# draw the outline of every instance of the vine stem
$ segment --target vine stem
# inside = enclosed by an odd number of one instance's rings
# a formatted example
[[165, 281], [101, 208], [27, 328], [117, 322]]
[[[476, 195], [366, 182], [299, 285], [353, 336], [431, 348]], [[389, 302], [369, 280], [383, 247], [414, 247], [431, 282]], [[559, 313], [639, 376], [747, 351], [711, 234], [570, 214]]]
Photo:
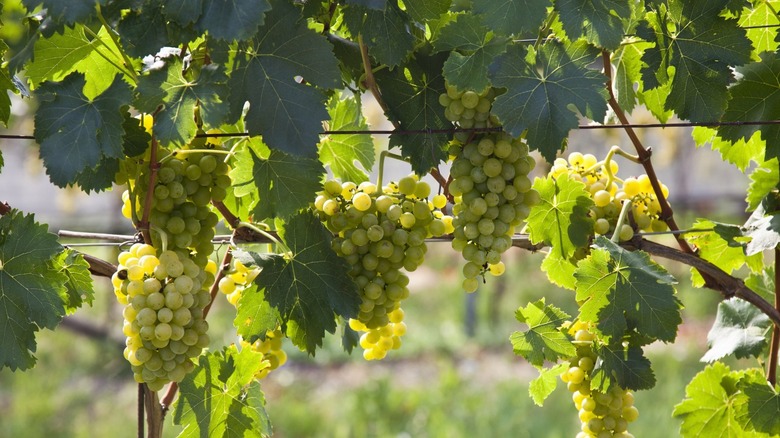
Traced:
[[144, 242], [148, 244], [152, 243], [149, 220], [154, 195], [154, 191], [159, 164], [157, 161], [157, 142], [155, 136], [152, 134], [149, 165], [150, 169], [149, 185], [147, 190], [143, 208], [142, 217], [138, 225], [138, 227], [143, 236]]
[[[780, 323], [776, 322], [775, 323], [772, 334], [770, 345], [766, 376], [769, 383], [774, 388], [777, 382], [776, 377], [777, 379], [778, 354], [780, 351]], [[775, 275], [774, 279], [775, 293], [775, 309], [780, 310], [780, 249], [775, 248]]]
[[[365, 77], [362, 82], [363, 86], [367, 89], [370, 90], [375, 99], [382, 109], [385, 114], [390, 114], [389, 110], [383, 99], [373, 74], [373, 69], [372, 69], [367, 47], [363, 41], [362, 34], [358, 34], [358, 40]], [[396, 130], [401, 128], [396, 120], [390, 120]]]
[[144, 422], [144, 416], [145, 418], [144, 409], [144, 395], [145, 397], [144, 384], [142, 383], [138, 383], [138, 403], [137, 410], [138, 414], [137, 419], [137, 438], [144, 438], [145, 431]]

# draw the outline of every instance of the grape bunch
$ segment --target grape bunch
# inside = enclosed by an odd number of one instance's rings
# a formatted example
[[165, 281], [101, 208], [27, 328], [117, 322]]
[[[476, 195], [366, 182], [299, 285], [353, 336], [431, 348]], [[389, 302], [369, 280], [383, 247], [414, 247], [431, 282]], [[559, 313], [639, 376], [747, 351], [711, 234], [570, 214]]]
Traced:
[[118, 258], [119, 264], [117, 272], [112, 276], [112, 283], [119, 302], [124, 305], [123, 313], [124, 321], [123, 332], [127, 338], [124, 356], [130, 362], [136, 382], [146, 382], [150, 389], [157, 391], [170, 381], [179, 382], [195, 367], [191, 359], [200, 355], [202, 350], [209, 345], [208, 324], [203, 317], [203, 308], [210, 302], [209, 285], [213, 283], [216, 266], [213, 261], [209, 261], [205, 270], [200, 268], [185, 254], [178, 251], [167, 250], [158, 255], [155, 247], [145, 244], [133, 244], [129, 250], [121, 253]]
[[502, 274], [505, 269], [500, 255], [511, 248], [514, 231], [528, 215], [532, 206], [539, 202], [539, 195], [533, 188], [528, 175], [535, 167], [535, 160], [528, 155], [528, 146], [520, 139], [512, 139], [507, 133], [491, 133], [475, 137], [464, 145], [454, 141], [450, 149], [450, 155], [454, 157], [450, 173], [453, 179], [449, 186], [449, 193], [454, 196], [453, 219], [454, 233], [453, 248], [462, 253], [467, 262], [463, 268], [464, 279], [463, 288], [468, 292], [476, 291], [478, 284], [478, 277], [490, 272], [496, 275]]
[[573, 324], [570, 330], [574, 335], [574, 341], [577, 346], [577, 356], [571, 360], [568, 370], [559, 376], [570, 391], [582, 425], [576, 438], [608, 438], [612, 437], [629, 438], [634, 436], [628, 432], [628, 424], [638, 419], [638, 411], [634, 404], [634, 398], [633, 393], [614, 384], [608, 392], [601, 392], [590, 387], [590, 374], [593, 370], [597, 358], [592, 348], [592, 344], [595, 338], [587, 323], [579, 321]]
[[[576, 177], [585, 184], [594, 202], [589, 215], [594, 219], [594, 232], [598, 235], [614, 234], [622, 206], [625, 201], [631, 202], [632, 219], [637, 229], [644, 231], [663, 231], [667, 229], [666, 223], [660, 219], [661, 208], [647, 175], [641, 175], [637, 178], [631, 177], [624, 180], [617, 178], [618, 164], [614, 161], [599, 162], [593, 154], [582, 154], [578, 152], [572, 152], [567, 159], [561, 158], [556, 159], [550, 172], [553, 177], [566, 173]], [[630, 240], [634, 234], [634, 227], [628, 222], [624, 222], [618, 232], [621, 241]], [[661, 183], [662, 194], [668, 197], [668, 188]]]
[[401, 337], [406, 333], [407, 325], [403, 322], [404, 312], [400, 307], [388, 313], [389, 323], [381, 327], [372, 329], [368, 327], [360, 321], [356, 319], [350, 319], [349, 323], [350, 327], [357, 332], [365, 332], [360, 336], [359, 345], [364, 349], [363, 356], [365, 360], [380, 360], [384, 358], [389, 350], [395, 350], [400, 348], [401, 344]]
[[[212, 242], [218, 217], [209, 207], [211, 200], [220, 201], [225, 198], [227, 189], [231, 184], [228, 165], [211, 154], [184, 150], [162, 159], [157, 174], [149, 219], [153, 246], [171, 249], [180, 249], [195, 252], [194, 258], [199, 267], [205, 267], [208, 257], [214, 250]], [[125, 217], [132, 218], [134, 204], [136, 217], [141, 217], [144, 200], [149, 188], [149, 168], [141, 168], [140, 176], [134, 181], [128, 178], [134, 185], [133, 193], [134, 199], [130, 199], [130, 190], [123, 194], [124, 203], [122, 212]]]
[[[268, 366], [260, 370], [255, 376], [258, 380], [264, 378], [272, 371], [283, 365], [287, 360], [287, 356], [282, 347], [282, 343], [284, 336], [279, 327], [275, 330], [267, 330], [265, 339], [259, 339], [252, 343], [242, 340], [240, 341], [243, 346], [263, 354], [263, 361], [267, 362]], [[226, 295], [227, 299], [232, 305], [236, 306], [244, 290], [249, 287], [260, 271], [258, 268], [250, 268], [234, 258], [231, 263], [227, 273], [219, 280], [218, 287], [221, 292]]]
[[498, 125], [497, 119], [491, 115], [490, 111], [496, 94], [494, 89], [490, 86], [481, 92], [470, 90], [460, 90], [452, 84], [445, 83], [446, 92], [439, 95], [439, 102], [445, 109], [444, 115], [446, 119], [457, 124], [461, 128], [468, 129], [473, 128], [478, 129]]
[[[334, 251], [351, 265], [350, 275], [358, 287], [361, 299], [360, 309], [357, 320], [368, 330], [380, 329], [391, 324], [391, 314], [400, 307], [400, 302], [409, 295], [408, 284], [410, 279], [403, 271], [414, 271], [423, 262], [427, 247], [424, 240], [432, 235], [436, 237], [452, 232], [452, 218], [444, 215], [438, 210], [447, 203], [443, 195], [435, 195], [432, 202], [427, 200], [431, 192], [430, 185], [414, 176], [408, 176], [386, 186], [380, 192], [375, 184], [367, 182], [356, 185], [351, 182], [340, 183], [334, 180], [327, 181], [315, 200], [314, 206], [324, 224], [335, 236], [331, 243]], [[379, 354], [367, 354], [373, 358], [379, 358]]]

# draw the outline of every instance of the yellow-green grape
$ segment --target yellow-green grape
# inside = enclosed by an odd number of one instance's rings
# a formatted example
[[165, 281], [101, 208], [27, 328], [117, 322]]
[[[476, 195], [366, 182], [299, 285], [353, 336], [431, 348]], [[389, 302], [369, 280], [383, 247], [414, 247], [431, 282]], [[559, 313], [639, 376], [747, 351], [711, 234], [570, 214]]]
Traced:
[[461, 128], [467, 129], [474, 128], [483, 128], [496, 125], [491, 118], [490, 112], [495, 95], [495, 90], [489, 87], [482, 91], [470, 90], [459, 90], [453, 84], [445, 83], [446, 92], [440, 95], [439, 102], [445, 109], [444, 113], [446, 118], [452, 122], [456, 123]]
[[403, 322], [404, 314], [403, 310], [399, 307], [388, 314], [388, 323], [380, 327], [372, 328], [367, 327], [364, 323], [357, 319], [350, 319], [349, 324], [352, 329], [358, 333], [363, 332], [360, 337], [359, 345], [364, 349], [363, 356], [365, 360], [380, 360], [386, 357], [387, 353], [391, 350], [395, 350], [400, 348], [402, 343], [400, 338], [406, 333], [407, 325]]
[[332, 249], [351, 265], [350, 275], [358, 287], [361, 299], [360, 309], [357, 320], [370, 329], [378, 329], [388, 324], [392, 313], [409, 294], [409, 279], [403, 271], [414, 271], [423, 261], [427, 249], [425, 238], [451, 233], [453, 229], [451, 219], [437, 210], [434, 203], [427, 199], [431, 192], [430, 185], [413, 175], [389, 184], [379, 191], [375, 185], [367, 182], [356, 185], [350, 182], [340, 183], [333, 181], [325, 182], [323, 191], [318, 194], [314, 202], [314, 208], [325, 225], [334, 234]]
[[287, 354], [282, 348], [284, 335], [278, 327], [277, 329], [266, 333], [265, 339], [259, 339], [252, 344], [242, 341], [242, 345], [263, 354], [262, 361], [267, 362], [267, 366], [254, 375], [257, 380], [265, 378], [269, 373], [285, 364], [287, 360]]
[[207, 270], [200, 269], [186, 253], [169, 250], [158, 253], [154, 246], [143, 244], [133, 244], [130, 249], [121, 253], [118, 258], [118, 269], [112, 278], [115, 294], [122, 305], [124, 321], [123, 332], [127, 338], [124, 356], [130, 362], [136, 381], [145, 383], [153, 390], [158, 390], [170, 382], [180, 382], [194, 367], [193, 361], [209, 343], [208, 325], [203, 318], [203, 309], [210, 301], [209, 287], [213, 281], [216, 266], [212, 260]]
[[574, 342], [577, 347], [577, 356], [571, 359], [568, 370], [560, 375], [561, 379], [572, 393], [572, 400], [577, 411], [581, 424], [581, 431], [577, 436], [582, 438], [599, 437], [620, 437], [633, 436], [627, 431], [628, 424], [638, 419], [638, 411], [634, 405], [634, 397], [632, 393], [615, 385], [607, 392], [601, 392], [590, 387], [590, 376], [595, 367], [597, 357], [591, 348], [595, 337], [589, 328], [589, 324], [578, 320], [569, 328], [569, 332], [574, 335]]
[[[613, 160], [608, 163], [599, 163], [594, 155], [572, 152], [567, 159], [557, 158], [553, 164], [550, 175], [554, 177], [567, 173], [577, 178], [584, 183], [594, 202], [589, 215], [594, 219], [594, 233], [598, 235], [613, 235], [624, 202], [630, 202], [633, 221], [639, 231], [664, 231], [668, 227], [660, 218], [660, 205], [647, 175], [642, 175], [621, 180], [617, 178], [618, 166]], [[622, 241], [632, 239], [634, 232], [627, 219], [617, 234]], [[668, 188], [661, 183], [661, 189], [664, 196], [668, 196]], [[610, 166], [612, 181], [610, 179], [606, 166]]]
[[539, 195], [532, 187], [528, 175], [535, 166], [535, 160], [528, 155], [528, 146], [521, 140], [511, 138], [507, 133], [492, 133], [476, 137], [466, 145], [454, 144], [449, 153], [454, 157], [450, 175], [454, 179], [449, 187], [450, 194], [454, 196], [455, 203], [453, 207], [453, 248], [461, 253], [467, 262], [463, 268], [463, 288], [468, 292], [474, 292], [480, 282], [476, 279], [489, 271], [495, 275], [503, 273], [504, 266], [500, 262], [501, 255], [511, 247], [514, 232], [527, 216], [532, 206], [539, 202]]
[[218, 284], [219, 291], [225, 295], [228, 301], [234, 306], [236, 306], [245, 288], [251, 285], [252, 281], [256, 278], [260, 271], [256, 268], [251, 269], [238, 260], [232, 258], [230, 268], [224, 277], [221, 278]]

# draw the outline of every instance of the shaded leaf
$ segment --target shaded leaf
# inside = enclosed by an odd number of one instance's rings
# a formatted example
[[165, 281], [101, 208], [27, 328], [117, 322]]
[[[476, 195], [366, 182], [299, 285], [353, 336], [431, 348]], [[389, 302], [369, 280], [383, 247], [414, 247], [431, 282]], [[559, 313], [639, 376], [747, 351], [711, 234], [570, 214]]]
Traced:
[[614, 50], [619, 47], [625, 33], [624, 24], [624, 17], [631, 17], [631, 9], [627, 0], [555, 0], [555, 7], [567, 36], [573, 41], [583, 36], [590, 44], [610, 50]]
[[518, 34], [526, 32], [536, 33], [542, 25], [547, 13], [547, 7], [552, 5], [550, 0], [507, 0], [503, 1], [487, 0], [473, 0], [473, 12], [482, 16], [485, 23], [497, 32], [506, 35]]
[[195, 25], [196, 30], [207, 33], [214, 38], [222, 40], [248, 40], [256, 33], [258, 28], [264, 21], [265, 13], [271, 9], [271, 4], [266, 0], [201, 0], [203, 5], [202, 12], [199, 19]]
[[780, 436], [780, 430], [780, 396], [776, 387], [774, 389], [767, 381], [761, 369], [749, 369], [738, 383], [737, 388], [742, 392], [735, 397], [736, 417], [745, 430], [765, 434], [769, 436]]
[[576, 355], [576, 350], [570, 339], [560, 330], [561, 325], [571, 316], [554, 306], [545, 304], [545, 300], [541, 299], [517, 310], [515, 316], [518, 321], [528, 325], [528, 330], [514, 332], [510, 338], [515, 354], [522, 356], [536, 367], [541, 367], [545, 361], [557, 362], [561, 358], [572, 357]]
[[740, 298], [733, 297], [719, 303], [715, 321], [707, 336], [709, 349], [701, 359], [705, 362], [712, 362], [728, 355], [734, 354], [736, 358], [745, 358], [759, 355], [766, 344], [767, 329], [771, 324], [769, 318], [756, 307]]
[[356, 6], [351, 6], [344, 11], [344, 21], [353, 36], [362, 35], [363, 41], [368, 47], [370, 55], [376, 59], [379, 64], [385, 64], [391, 67], [395, 67], [403, 63], [414, 49], [415, 38], [410, 32], [407, 14], [394, 4], [390, 4], [383, 10], [370, 9]]
[[624, 347], [620, 342], [616, 344], [606, 345], [598, 349], [598, 360], [591, 376], [591, 387], [605, 393], [614, 385], [634, 391], [655, 387], [656, 379], [651, 367], [650, 361], [645, 357], [641, 348], [634, 346]]
[[406, 0], [404, 3], [407, 12], [412, 19], [421, 22], [428, 20], [437, 18], [448, 11], [452, 0]]

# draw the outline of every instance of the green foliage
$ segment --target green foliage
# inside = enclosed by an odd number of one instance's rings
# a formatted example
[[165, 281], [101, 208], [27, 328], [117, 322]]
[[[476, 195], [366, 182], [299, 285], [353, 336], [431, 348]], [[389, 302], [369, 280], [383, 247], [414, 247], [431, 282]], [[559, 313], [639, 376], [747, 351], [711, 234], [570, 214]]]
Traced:
[[[372, 138], [369, 134], [332, 134], [322, 139], [320, 143], [319, 152], [320, 161], [329, 167], [335, 177], [343, 180], [358, 183], [368, 180], [367, 172], [372, 168], [375, 161], [375, 150]], [[369, 128], [360, 109], [360, 100], [356, 97], [339, 98], [334, 96], [328, 106], [330, 117], [329, 131], [363, 131]]]
[[255, 262], [264, 269], [255, 281], [262, 294], [254, 294], [251, 299], [243, 297], [239, 304], [239, 313], [236, 321], [239, 334], [250, 342], [265, 334], [266, 330], [273, 329], [276, 325], [251, 329], [251, 321], [245, 321], [257, 308], [265, 306], [260, 302], [266, 301], [276, 312], [284, 329], [295, 345], [311, 354], [321, 345], [326, 331], [334, 334], [336, 327], [335, 315], [347, 318], [356, 316], [360, 300], [355, 285], [347, 274], [348, 264], [336, 255], [330, 247], [326, 231], [318, 219], [308, 212], [293, 217], [288, 221], [281, 234], [291, 253], [284, 255], [273, 255], [265, 257], [255, 257]]
[[759, 163], [763, 162], [765, 145], [761, 138], [760, 133], [754, 132], [748, 139], [740, 139], [734, 142], [721, 138], [714, 129], [703, 127], [695, 127], [693, 130], [693, 138], [698, 146], [706, 144], [710, 144], [712, 149], [719, 151], [723, 160], [733, 164], [739, 169], [744, 172], [752, 162]]
[[751, 211], [755, 210], [766, 196], [780, 185], [780, 168], [777, 157], [760, 164], [750, 175], [750, 184], [747, 191], [746, 200], [748, 204], [748, 210]]
[[83, 255], [73, 250], [67, 250], [60, 253], [58, 257], [52, 261], [55, 268], [59, 268], [60, 272], [67, 276], [67, 282], [65, 283], [66, 293], [62, 296], [65, 309], [68, 314], [74, 313], [78, 309], [82, 307], [85, 303], [91, 305], [94, 299], [93, 287], [93, 283], [91, 275], [89, 271], [89, 263], [84, 259]]
[[545, 44], [537, 51], [517, 45], [510, 46], [505, 54], [498, 57], [489, 69], [494, 86], [507, 88], [511, 91], [497, 97], [494, 103], [493, 110], [503, 124], [506, 131], [518, 137], [524, 134], [532, 149], [538, 149], [549, 162], [553, 161], [558, 151], [562, 150], [569, 131], [578, 125], [578, 113], [594, 120], [602, 120], [606, 113], [606, 95], [604, 75], [588, 67], [598, 55], [598, 51], [584, 42], [566, 44], [554, 41]]
[[371, 50], [372, 55], [376, 58], [379, 63], [394, 67], [400, 65], [407, 59], [414, 48], [415, 39], [406, 24], [408, 20], [406, 13], [395, 4], [391, 3], [381, 10], [353, 6], [347, 9], [344, 14], [344, 20], [351, 34], [355, 36], [360, 35], [365, 43]]
[[780, 412], [780, 397], [777, 386], [773, 387], [767, 383], [763, 372], [758, 369], [746, 370], [745, 374], [738, 383], [737, 388], [742, 392], [736, 396], [736, 417], [746, 431], [759, 433], [763, 436], [778, 436], [780, 432], [780, 423], [778, 419]]
[[742, 358], [759, 355], [767, 343], [767, 335], [771, 322], [768, 317], [755, 307], [742, 299], [733, 297], [719, 303], [715, 321], [707, 336], [709, 351], [702, 357], [702, 361], [711, 362], [732, 354], [738, 358]]
[[[0, 367], [10, 367], [11, 370], [31, 368], [35, 363], [34, 353], [36, 349], [35, 333], [42, 328], [54, 329], [64, 315], [66, 310], [62, 299], [69, 293], [69, 288], [64, 285], [70, 280], [63, 270], [66, 262], [60, 258], [63, 248], [57, 242], [56, 236], [47, 232], [46, 226], [35, 222], [33, 215], [25, 215], [17, 210], [0, 217], [0, 314], [5, 315], [0, 322]], [[84, 277], [78, 276], [78, 282]], [[77, 268], [73, 272], [78, 274]]]
[[489, 0], [473, 0], [473, 4], [474, 12], [482, 17], [483, 21], [498, 32], [504, 35], [520, 34], [525, 32], [536, 31], [540, 28], [546, 15], [546, 8], [552, 4], [549, 0], [511, 0], [500, 2]]
[[[776, 248], [780, 242], [780, 217], [778, 213], [779, 208], [777, 199], [773, 194], [769, 194], [761, 203], [750, 216], [744, 225], [744, 229], [743, 234], [750, 239], [745, 248], [745, 252], [748, 256], [752, 256], [760, 260], [763, 251]], [[761, 266], [751, 266], [755, 272]]]
[[558, 376], [565, 372], [568, 368], [567, 364], [561, 363], [549, 368], [544, 368], [540, 369], [540, 375], [529, 383], [529, 394], [534, 402], [538, 406], [542, 406], [544, 402], [553, 392], [556, 388], [558, 383]]
[[598, 351], [599, 361], [594, 369], [591, 379], [591, 385], [604, 393], [615, 385], [626, 389], [635, 390], [649, 389], [655, 386], [656, 380], [649, 360], [645, 357], [641, 348], [633, 346], [626, 347], [622, 343], [618, 342], [601, 347]]
[[262, 360], [262, 354], [249, 348], [237, 349], [234, 344], [220, 351], [209, 353], [200, 357], [198, 367], [179, 384], [180, 395], [175, 407], [174, 423], [183, 427], [179, 438], [210, 436], [235, 437], [267, 437], [271, 435], [271, 426], [265, 408], [265, 399], [259, 383], [253, 376], [269, 364]]
[[[693, 224], [693, 229], [712, 230], [708, 232], [699, 232], [690, 234], [686, 239], [699, 249], [699, 256], [729, 273], [733, 272], [746, 264], [754, 271], [762, 269], [763, 265], [762, 255], [753, 251], [749, 251], [747, 247], [752, 244], [751, 239], [745, 237], [743, 230], [739, 226], [714, 222], [704, 219], [699, 219]], [[692, 281], [695, 286], [700, 287], [704, 285], [704, 280], [696, 269], [691, 269]]]
[[518, 309], [516, 313], [516, 319], [520, 322], [528, 325], [528, 330], [514, 333], [509, 337], [516, 355], [522, 356], [537, 368], [542, 367], [545, 360], [554, 362], [561, 358], [567, 358], [575, 355], [576, 351], [570, 340], [561, 330], [561, 324], [571, 317], [555, 306], [545, 304], [545, 299], [533, 303], [529, 303], [527, 307]]
[[680, 312], [681, 304], [675, 296], [675, 279], [659, 265], [652, 261], [646, 253], [640, 251], [629, 252], [601, 235], [596, 240], [590, 255], [578, 265], [575, 275], [578, 301], [584, 301], [579, 314], [582, 320], [592, 322], [607, 342], [619, 341], [629, 331], [635, 331], [641, 335], [671, 343], [676, 337], [678, 325], [682, 322]]
[[571, 0], [556, 0], [555, 9], [558, 13], [564, 30], [569, 38], [574, 40], [584, 36], [587, 41], [593, 45], [611, 50], [617, 49], [622, 41], [625, 33], [624, 25], [625, 19], [631, 15], [631, 10], [628, 0], [592, 0], [583, 3]]
[[[195, 28], [202, 33], [208, 32], [213, 38], [225, 40], [245, 40], [251, 38], [263, 22], [264, 15], [271, 7], [268, 0], [234, 0], [229, 2], [216, 0], [202, 0], [202, 12], [199, 19], [195, 24]], [[182, 1], [180, 8], [192, 8], [196, 10], [196, 5], [184, 5]]]

